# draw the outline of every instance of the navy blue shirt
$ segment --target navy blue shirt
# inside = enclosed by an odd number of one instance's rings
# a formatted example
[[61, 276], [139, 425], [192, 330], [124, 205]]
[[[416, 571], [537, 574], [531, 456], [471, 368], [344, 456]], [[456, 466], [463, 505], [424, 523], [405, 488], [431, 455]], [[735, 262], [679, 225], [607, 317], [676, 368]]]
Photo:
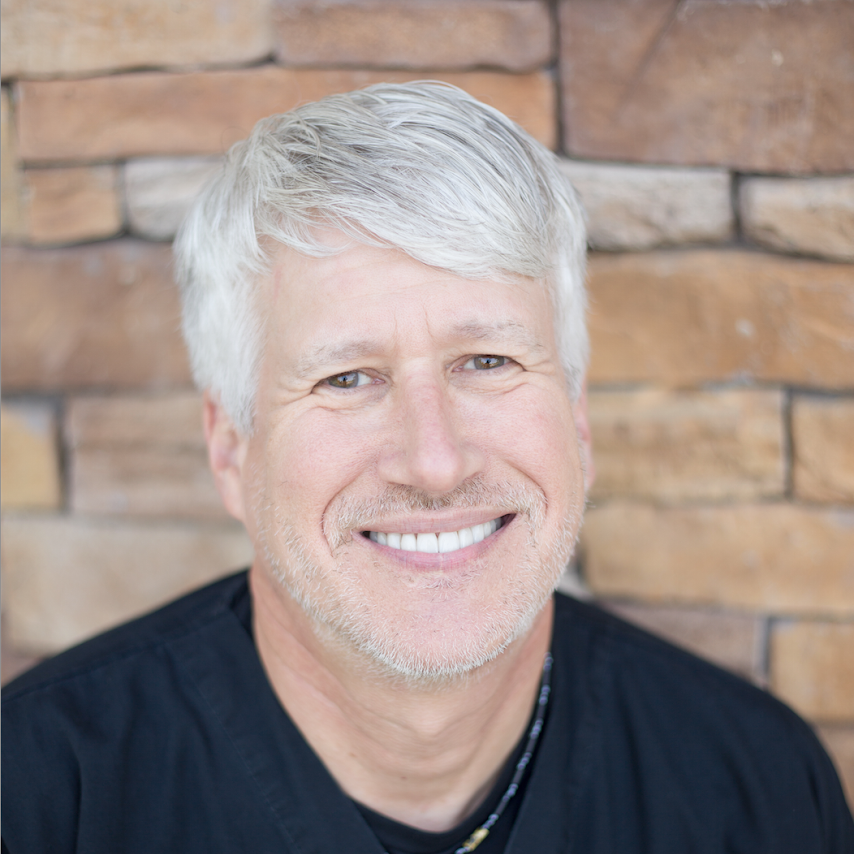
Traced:
[[[283, 710], [265, 676], [249, 632], [251, 602], [243, 572], [60, 655], [18, 678], [3, 691], [3, 840], [10, 853], [81, 852], [88, 854], [215, 854], [222, 851], [255, 854], [382, 854], [383, 847], [354, 803], [345, 796]], [[738, 854], [854, 854], [854, 826], [832, 764], [809, 728], [790, 710], [760, 690], [591, 606], [558, 595], [552, 649], [554, 664], [548, 717], [505, 848], [506, 854]]]

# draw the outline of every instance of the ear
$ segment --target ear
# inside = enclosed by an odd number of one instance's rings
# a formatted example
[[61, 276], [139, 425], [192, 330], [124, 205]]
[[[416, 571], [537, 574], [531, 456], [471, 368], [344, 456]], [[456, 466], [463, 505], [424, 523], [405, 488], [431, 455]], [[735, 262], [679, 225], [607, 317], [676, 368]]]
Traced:
[[581, 455], [581, 459], [584, 476], [585, 492], [589, 492], [595, 480], [595, 466], [592, 449], [592, 441], [588, 415], [587, 386], [585, 379], [578, 399], [573, 405], [573, 411]]
[[229, 514], [245, 524], [245, 511], [243, 487], [246, 455], [248, 440], [240, 434], [218, 400], [206, 390], [203, 397], [203, 423], [208, 452], [209, 462], [218, 491]]

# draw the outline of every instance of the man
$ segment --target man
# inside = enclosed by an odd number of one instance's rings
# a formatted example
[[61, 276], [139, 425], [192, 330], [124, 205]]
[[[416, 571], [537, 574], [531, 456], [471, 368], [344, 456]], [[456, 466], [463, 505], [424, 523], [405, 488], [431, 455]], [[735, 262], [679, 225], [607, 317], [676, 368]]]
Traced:
[[204, 420], [212, 469], [227, 509], [246, 525], [257, 552], [252, 568], [45, 663], [9, 687], [4, 732], [4, 838], [9, 851], [154, 852], [700, 852], [852, 852], [854, 829], [832, 766], [809, 730], [793, 713], [752, 687], [588, 606], [551, 594], [576, 540], [592, 471], [583, 387], [585, 358], [582, 213], [550, 154], [504, 117], [452, 87], [424, 83], [380, 86], [314, 103], [261, 122], [196, 204], [176, 244], [187, 340], [196, 380], [205, 391]]

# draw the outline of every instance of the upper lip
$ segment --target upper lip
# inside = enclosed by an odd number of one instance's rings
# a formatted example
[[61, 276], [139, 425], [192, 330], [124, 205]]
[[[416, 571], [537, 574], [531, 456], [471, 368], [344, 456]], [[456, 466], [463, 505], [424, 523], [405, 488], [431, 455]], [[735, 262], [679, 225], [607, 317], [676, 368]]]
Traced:
[[472, 509], [461, 512], [456, 510], [453, 515], [429, 514], [418, 513], [414, 515], [403, 517], [392, 517], [371, 523], [370, 527], [363, 529], [377, 532], [410, 534], [451, 532], [471, 527], [508, 515], [508, 511], [499, 509], [485, 510]]

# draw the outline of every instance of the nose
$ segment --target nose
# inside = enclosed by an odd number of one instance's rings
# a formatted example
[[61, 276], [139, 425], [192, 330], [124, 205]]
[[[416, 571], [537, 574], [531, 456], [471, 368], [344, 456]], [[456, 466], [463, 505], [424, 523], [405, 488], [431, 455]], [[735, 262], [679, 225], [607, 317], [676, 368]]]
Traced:
[[388, 483], [409, 485], [431, 495], [447, 494], [481, 469], [484, 463], [483, 453], [468, 439], [470, 431], [466, 429], [465, 418], [453, 401], [449, 390], [439, 381], [421, 379], [403, 384], [396, 390], [394, 408], [393, 428], [395, 435], [388, 444], [379, 466], [379, 475]]

